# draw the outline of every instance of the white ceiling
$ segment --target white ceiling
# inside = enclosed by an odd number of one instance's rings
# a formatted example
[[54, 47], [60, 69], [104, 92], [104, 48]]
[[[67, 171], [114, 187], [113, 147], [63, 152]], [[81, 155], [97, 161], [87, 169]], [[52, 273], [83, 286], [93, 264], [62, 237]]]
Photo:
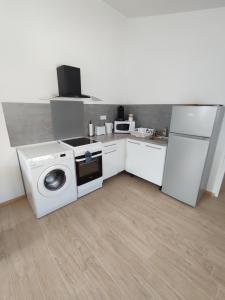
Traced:
[[124, 15], [128, 17], [137, 17], [157, 15], [164, 14], [181, 12], [197, 10], [213, 8], [221, 7], [225, 6], [225, 0], [103, 0]]

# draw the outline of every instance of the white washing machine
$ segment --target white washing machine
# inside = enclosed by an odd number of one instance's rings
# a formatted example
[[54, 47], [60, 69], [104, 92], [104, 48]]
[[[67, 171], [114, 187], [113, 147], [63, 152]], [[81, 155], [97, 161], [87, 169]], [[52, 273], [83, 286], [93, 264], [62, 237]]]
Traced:
[[74, 155], [72, 150], [65, 146], [56, 142], [47, 143], [20, 147], [17, 150], [19, 160], [23, 177], [24, 184], [27, 196], [30, 203], [37, 218], [39, 218], [49, 213], [74, 201], [77, 200], [77, 191], [75, 170]]

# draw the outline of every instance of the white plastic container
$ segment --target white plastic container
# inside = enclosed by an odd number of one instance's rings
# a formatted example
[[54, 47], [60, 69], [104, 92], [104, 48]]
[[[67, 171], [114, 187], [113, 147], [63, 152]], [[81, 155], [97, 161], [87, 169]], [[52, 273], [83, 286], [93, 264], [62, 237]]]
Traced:
[[106, 134], [112, 134], [113, 128], [113, 123], [105, 123]]
[[95, 126], [95, 134], [96, 136], [103, 135], [106, 133], [105, 126]]

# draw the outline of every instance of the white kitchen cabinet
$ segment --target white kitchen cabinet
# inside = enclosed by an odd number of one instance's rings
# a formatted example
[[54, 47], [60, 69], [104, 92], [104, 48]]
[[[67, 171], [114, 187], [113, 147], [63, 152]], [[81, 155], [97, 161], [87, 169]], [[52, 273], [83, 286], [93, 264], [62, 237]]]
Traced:
[[160, 186], [162, 185], [162, 180], [164, 168], [166, 152], [166, 147], [160, 145], [142, 142], [143, 141], [130, 140], [128, 139], [126, 144], [127, 148], [126, 155], [126, 171], [142, 178], [156, 184]]
[[141, 142], [134, 140], [129, 140], [129, 138], [126, 142], [126, 160], [125, 167], [126, 171], [137, 176], [140, 176], [141, 178], [142, 173], [141, 168], [143, 168], [142, 163], [143, 165], [142, 152], [143, 145]]
[[142, 171], [143, 173], [143, 178], [160, 186], [162, 185], [162, 180], [163, 176], [164, 168], [166, 153], [166, 147], [147, 143], [143, 143], [143, 156], [144, 162]]
[[118, 147], [117, 156], [117, 161], [115, 162], [117, 170], [118, 173], [124, 171], [125, 169], [125, 158], [126, 150], [125, 152], [126, 144], [124, 139], [122, 140], [118, 140], [117, 143]]
[[103, 178], [106, 179], [115, 175], [124, 170], [125, 170], [125, 140], [119, 140], [115, 141], [106, 143], [103, 143]]

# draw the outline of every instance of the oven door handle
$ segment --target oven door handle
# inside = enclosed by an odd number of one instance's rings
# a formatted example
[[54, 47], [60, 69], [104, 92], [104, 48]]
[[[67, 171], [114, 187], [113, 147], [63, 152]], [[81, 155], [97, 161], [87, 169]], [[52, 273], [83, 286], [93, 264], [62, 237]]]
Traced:
[[[78, 159], [75, 158], [76, 163], [77, 162], [81, 162], [86, 160], [86, 158]], [[94, 158], [102, 156], [102, 154], [98, 154], [96, 155], [90, 157], [93, 158]]]

